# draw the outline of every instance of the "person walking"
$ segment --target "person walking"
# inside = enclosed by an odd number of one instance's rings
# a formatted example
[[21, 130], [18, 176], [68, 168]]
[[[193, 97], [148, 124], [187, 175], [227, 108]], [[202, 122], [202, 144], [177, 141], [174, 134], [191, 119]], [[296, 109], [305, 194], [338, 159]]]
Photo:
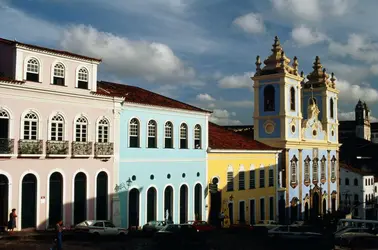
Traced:
[[9, 218], [7, 230], [11, 232], [9, 233], [12, 234], [14, 230], [15, 227], [16, 229], [16, 219], [17, 217], [16, 210], [14, 207], [9, 215]]
[[56, 249], [58, 250], [62, 250], [62, 233], [64, 229], [63, 225], [63, 221], [61, 219], [56, 225]]

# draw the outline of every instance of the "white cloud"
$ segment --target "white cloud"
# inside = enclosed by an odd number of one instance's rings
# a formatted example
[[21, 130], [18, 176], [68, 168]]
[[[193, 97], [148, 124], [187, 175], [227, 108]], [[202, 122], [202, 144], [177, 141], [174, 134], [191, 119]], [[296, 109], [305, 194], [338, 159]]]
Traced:
[[322, 42], [328, 39], [326, 35], [322, 33], [312, 29], [302, 24], [302, 25], [296, 27], [292, 30], [291, 35], [292, 38], [296, 44], [303, 47]]
[[210, 121], [219, 125], [240, 125], [242, 124], [240, 120], [230, 118], [233, 116], [233, 117], [237, 115], [236, 114], [235, 112], [230, 112], [224, 109], [215, 109], [211, 115], [210, 117]]
[[336, 77], [340, 76], [344, 79], [348, 79], [349, 82], [360, 82], [366, 79], [369, 75], [371, 73], [371, 69], [370, 69], [364, 65], [358, 64], [347, 64], [342, 62], [332, 61], [327, 61], [323, 62], [322, 60], [323, 67], [324, 65], [327, 69], [328, 73], [334, 72], [336, 76]]
[[[341, 121], [349, 121], [353, 120], [354, 122], [355, 118], [355, 112], [353, 111], [351, 112], [339, 112], [338, 115], [338, 119]], [[378, 120], [376, 117], [371, 116], [370, 119], [371, 122], [377, 122]]]
[[233, 22], [233, 24], [237, 26], [247, 33], [259, 33], [264, 32], [265, 28], [263, 19], [261, 15], [256, 13], [250, 13], [245, 15], [237, 17]]
[[370, 72], [374, 75], [378, 75], [378, 64], [375, 64], [370, 67]]
[[336, 86], [339, 91], [340, 89], [339, 99], [343, 102], [351, 103], [355, 104], [359, 99], [366, 101], [368, 103], [374, 103], [378, 102], [378, 92], [376, 89], [372, 88], [368, 85], [362, 85], [352, 84], [346, 81], [342, 80], [337, 80], [336, 82]]
[[242, 75], [234, 75], [226, 76], [222, 78], [218, 81], [218, 86], [221, 88], [227, 89], [236, 88], [251, 88], [252, 90], [253, 84], [253, 83], [250, 77], [254, 76], [254, 72], [247, 72]]
[[206, 93], [202, 94], [198, 94], [196, 97], [197, 100], [207, 102], [215, 101], [215, 99], [213, 97]]

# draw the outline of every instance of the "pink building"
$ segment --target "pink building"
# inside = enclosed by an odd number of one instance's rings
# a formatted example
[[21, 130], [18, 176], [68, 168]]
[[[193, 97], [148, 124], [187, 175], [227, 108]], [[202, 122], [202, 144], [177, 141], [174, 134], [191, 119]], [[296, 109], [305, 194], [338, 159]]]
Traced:
[[17, 209], [17, 229], [33, 228], [44, 229], [55, 225], [62, 218], [66, 226], [75, 224], [86, 219], [111, 219], [112, 195], [115, 186], [114, 171], [116, 171], [118, 150], [114, 135], [119, 133], [119, 113], [122, 99], [95, 94], [97, 87], [97, 68], [101, 60], [66, 52], [25, 44], [15, 41], [0, 39], [0, 225], [6, 224], [12, 207]]

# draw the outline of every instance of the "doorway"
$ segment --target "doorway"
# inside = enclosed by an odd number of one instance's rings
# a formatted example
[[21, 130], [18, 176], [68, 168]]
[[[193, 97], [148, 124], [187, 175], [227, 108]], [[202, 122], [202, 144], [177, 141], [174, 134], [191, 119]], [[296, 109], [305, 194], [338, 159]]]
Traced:
[[5, 175], [1, 174], [0, 175], [0, 226], [4, 226], [7, 225], [8, 217], [8, 213], [10, 213], [10, 211], [8, 211], [9, 199], [9, 181], [7, 177]]
[[154, 187], [150, 187], [147, 192], [147, 222], [151, 221], [155, 221], [157, 219], [156, 217], [156, 213], [157, 205], [156, 207], [157, 197], [157, 192], [155, 188]]
[[199, 183], [195, 185], [194, 203], [194, 206], [195, 220], [202, 220], [202, 187]]
[[164, 193], [164, 216], [165, 220], [172, 221], [173, 221], [174, 217], [173, 219], [173, 189], [171, 186], [167, 186]]
[[21, 213], [21, 227], [22, 229], [31, 228], [35, 228], [37, 223], [36, 219], [37, 209], [37, 180], [35, 175], [33, 174], [28, 174], [23, 177], [22, 182], [22, 190], [21, 197], [22, 195], [21, 208], [22, 206]]
[[234, 215], [233, 211], [234, 213], [233, 208], [233, 203], [232, 202], [228, 203], [229, 216], [230, 224], [230, 225], [234, 224], [234, 220], [233, 216], [234, 218], [233, 213]]
[[103, 171], [98, 174], [96, 182], [97, 186], [96, 195], [96, 219], [99, 220], [107, 220], [108, 218], [108, 176], [106, 172]]
[[48, 224], [50, 228], [55, 226], [57, 222], [63, 219], [63, 178], [60, 172], [55, 172], [50, 176], [49, 185], [49, 219]]
[[74, 183], [74, 223], [75, 225], [86, 220], [87, 212], [87, 180], [86, 176], [82, 171], [75, 176]]
[[180, 223], [186, 223], [188, 219], [188, 188], [186, 185], [182, 185], [180, 188]]
[[129, 214], [128, 212], [129, 227], [138, 227], [139, 225], [139, 190], [135, 188], [134, 188], [129, 191]]

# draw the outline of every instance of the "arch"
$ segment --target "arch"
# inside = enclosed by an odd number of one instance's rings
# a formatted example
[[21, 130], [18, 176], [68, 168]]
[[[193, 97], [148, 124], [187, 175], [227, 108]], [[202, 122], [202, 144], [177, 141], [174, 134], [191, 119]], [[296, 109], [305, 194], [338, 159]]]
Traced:
[[170, 121], [166, 121], [164, 127], [164, 147], [169, 149], [174, 148], [174, 130], [173, 123]]
[[63, 220], [63, 199], [64, 181], [63, 176], [60, 172], [56, 171], [51, 174], [48, 181], [49, 185], [48, 197], [48, 224], [50, 227], [56, 225], [57, 221]]
[[0, 142], [2, 145], [4, 149], [5, 150], [0, 149], [0, 154], [7, 154], [9, 153], [9, 149], [8, 151], [10, 141], [8, 140], [12, 137], [10, 137], [10, 132], [12, 128], [10, 125], [11, 121], [11, 118], [9, 112], [5, 109], [1, 107], [0, 108]]
[[330, 99], [330, 118], [332, 118], [333, 120], [334, 116], [334, 102], [332, 96]]
[[291, 111], [295, 111], [296, 109], [296, 104], [295, 93], [295, 89], [296, 88], [292, 87], [290, 89], [290, 109]]
[[157, 140], [158, 132], [157, 134], [158, 128], [156, 120], [152, 119], [150, 119], [147, 124], [147, 147], [150, 148], [157, 148]]
[[56, 63], [52, 64], [51, 77], [51, 82], [53, 85], [64, 86], [65, 86], [66, 72], [67, 74], [66, 66], [61, 62], [54, 62]]
[[188, 147], [188, 125], [185, 123], [181, 123], [180, 128], [180, 149], [187, 149]]
[[38, 207], [37, 196], [38, 198], [38, 181], [36, 176], [32, 173], [27, 173], [22, 177], [21, 182], [22, 182], [21, 187], [21, 229], [32, 228], [36, 228], [38, 222], [37, 215], [39, 210]]
[[188, 186], [187, 184], [183, 184], [180, 186], [179, 205], [179, 223], [186, 223], [188, 220], [188, 207], [189, 209], [188, 202], [188, 197], [189, 195]]
[[357, 186], [358, 186], [358, 179], [356, 178], [354, 178], [354, 185]]
[[108, 218], [108, 181], [109, 183], [108, 177], [108, 173], [104, 171], [100, 171], [96, 176], [96, 204], [95, 202], [96, 210], [95, 208], [96, 213], [95, 218], [98, 220], [107, 220]]
[[[13, 131], [14, 123], [14, 116], [10, 109], [5, 106], [0, 106], [0, 112], [3, 111], [5, 111], [7, 114], [8, 118], [2, 117], [4, 118], [0, 118], [0, 120], [3, 119], [7, 119], [8, 127], [8, 139], [10, 138], [14, 138], [13, 133], [14, 135], [14, 129]], [[6, 123], [5, 121], [4, 124]], [[2, 125], [5, 126], [7, 125]], [[1, 139], [1, 135], [0, 137]]]
[[140, 217], [140, 193], [139, 189], [135, 188], [133, 188], [128, 191], [128, 224], [129, 228], [136, 227], [136, 229], [139, 225]]
[[134, 117], [135, 118], [130, 119], [129, 124], [129, 134], [128, 132], [129, 140], [129, 147], [132, 148], [139, 148], [140, 146], [140, 138], [141, 124], [139, 119]]
[[8, 177], [5, 175], [1, 173], [0, 174], [0, 225], [7, 225], [8, 219], [8, 212], [10, 211], [9, 206], [10, 205], [9, 200], [9, 187], [10, 183]]
[[85, 142], [89, 141], [89, 134], [91, 133], [88, 133], [89, 129], [89, 122], [88, 117], [82, 114], [76, 116], [74, 121], [74, 125], [75, 133], [73, 133], [73, 141], [78, 142]]
[[169, 185], [167, 185], [164, 190], [164, 203], [163, 218], [166, 220], [174, 222], [174, 191], [173, 186]]
[[197, 124], [194, 127], [194, 148], [197, 149], [201, 149], [202, 147], [202, 130], [201, 125]]
[[[108, 193], [106, 203], [107, 201], [107, 218], [110, 218], [111, 216], [111, 198], [109, 194], [109, 190], [111, 190], [112, 186], [111, 181], [109, 181], [109, 176], [112, 176], [106, 168], [101, 168], [103, 169], [99, 169], [95, 174], [95, 180], [98, 180], [97, 179], [98, 175], [102, 172], [105, 172], [108, 177], [107, 186]], [[95, 198], [94, 209], [94, 215], [96, 219], [97, 209], [97, 205], [96, 207], [97, 200], [96, 202], [97, 196], [97, 181], [96, 181], [94, 183], [94, 190], [93, 194]], [[88, 195], [90, 194], [88, 191]]]
[[156, 187], [152, 186], [151, 186], [147, 189], [146, 196], [146, 202], [147, 206], [146, 213], [146, 222], [157, 220], [157, 191]]
[[75, 225], [83, 221], [87, 218], [87, 207], [88, 209], [87, 203], [88, 193], [87, 195], [88, 190], [87, 183], [87, 174], [81, 171], [75, 174], [73, 183], [74, 185], [73, 191], [74, 193], [73, 197], [74, 201], [73, 208], [73, 221]]
[[82, 65], [79, 65], [76, 70], [76, 74], [75, 85], [76, 88], [86, 89], [90, 89], [90, 76], [89, 72], [90, 72], [88, 68]]
[[108, 136], [111, 134], [110, 127], [111, 129], [111, 124], [108, 118], [104, 116], [99, 116], [96, 122], [96, 142], [101, 143], [107, 143], [110, 141], [110, 137]]
[[43, 67], [42, 62], [40, 59], [33, 55], [34, 56], [29, 56], [25, 58], [24, 63], [24, 72], [23, 79], [28, 80], [26, 81], [41, 82], [41, 77], [43, 74]]
[[[41, 136], [42, 119], [40, 115], [36, 110], [32, 109], [28, 109], [23, 112], [21, 118], [21, 124], [20, 128], [21, 132], [20, 137], [25, 140], [38, 140], [42, 137]], [[31, 128], [36, 127], [36, 134], [32, 133], [33, 129]]]
[[268, 85], [264, 87], [263, 95], [264, 97], [264, 111], [275, 111], [275, 89], [272, 85]]
[[197, 220], [202, 220], [202, 208], [203, 204], [202, 187], [201, 183], [196, 183], [194, 187], [194, 215], [195, 215], [194, 219]]

